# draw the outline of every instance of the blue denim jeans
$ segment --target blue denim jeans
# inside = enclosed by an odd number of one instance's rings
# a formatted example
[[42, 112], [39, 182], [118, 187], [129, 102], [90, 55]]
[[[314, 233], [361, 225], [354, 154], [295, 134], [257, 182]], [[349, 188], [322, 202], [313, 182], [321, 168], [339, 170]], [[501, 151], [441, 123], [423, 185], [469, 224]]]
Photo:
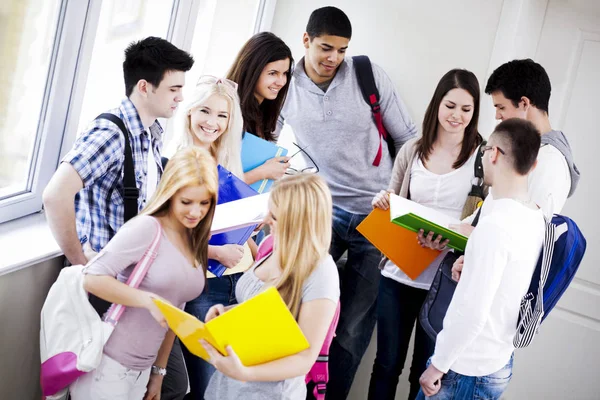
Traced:
[[[210, 307], [216, 304], [222, 304], [226, 306], [237, 304], [235, 293], [235, 287], [239, 279], [244, 273], [236, 273], [238, 274], [227, 275], [220, 278], [211, 278], [207, 279], [206, 288], [199, 297], [186, 304], [185, 311], [193, 315], [197, 318], [203, 321]], [[189, 378], [190, 387], [190, 391], [185, 398], [187, 400], [203, 400], [206, 388], [215, 370], [213, 366], [202, 359], [190, 353], [185, 346], [182, 346], [183, 353]]]
[[454, 399], [467, 400], [495, 400], [500, 399], [507, 387], [511, 379], [512, 375], [513, 362], [514, 354], [513, 354], [507, 364], [498, 371], [487, 376], [475, 377], [462, 375], [450, 370], [442, 379], [440, 391], [436, 395], [429, 397], [425, 397], [422, 391], [418, 393], [417, 400], [431, 399], [432, 400], [450, 400]]
[[361, 214], [354, 214], [333, 206], [333, 228], [330, 252], [336, 263], [347, 250], [347, 259], [344, 265], [338, 266], [339, 270], [341, 294], [340, 298], [341, 312], [335, 337], [330, 348], [329, 367], [329, 379], [326, 398], [329, 400], [346, 399], [351, 387], [356, 372], [365, 351], [370, 341], [376, 321], [376, 304], [379, 281], [381, 276], [378, 265], [382, 257], [380, 252], [355, 229], [367, 215]]
[[419, 313], [428, 291], [412, 287], [383, 276], [380, 280], [377, 311], [377, 351], [370, 382], [368, 396], [368, 400], [394, 400], [398, 382], [404, 366], [413, 329], [416, 323], [414, 347], [409, 377], [410, 389], [408, 400], [414, 400], [420, 388], [419, 379], [426, 368], [427, 362], [434, 352], [435, 342], [426, 334], [418, 320]]

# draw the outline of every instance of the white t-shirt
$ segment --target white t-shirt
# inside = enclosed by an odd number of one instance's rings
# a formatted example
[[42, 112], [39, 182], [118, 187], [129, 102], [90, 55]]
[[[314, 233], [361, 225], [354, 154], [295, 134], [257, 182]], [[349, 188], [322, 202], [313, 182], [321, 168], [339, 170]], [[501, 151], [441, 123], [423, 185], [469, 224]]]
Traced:
[[540, 149], [538, 155], [536, 168], [530, 173], [528, 181], [529, 183], [529, 193], [532, 200], [544, 211], [545, 215], [549, 216], [555, 213], [560, 213], [565, 203], [569, 193], [571, 184], [571, 177], [569, 168], [566, 159], [558, 149], [551, 145], [543, 145]]
[[511, 199], [499, 199], [488, 202], [488, 206], [482, 210], [480, 221], [467, 242], [462, 274], [443, 322], [443, 329], [437, 337], [432, 364], [445, 374], [449, 370], [468, 376], [485, 376], [500, 370], [509, 360], [514, 350], [512, 343], [516, 330], [521, 299], [527, 291], [539, 256], [545, 233], [545, 224], [542, 211], [533, 209]]
[[147, 157], [147, 169], [146, 192], [146, 203], [151, 198], [155, 191], [157, 187], [158, 181], [158, 174], [157, 165], [155, 159], [152, 145], [150, 145], [149, 151]]
[[[419, 158], [415, 157], [410, 170], [410, 199], [418, 203], [443, 213], [456, 219], [460, 219], [463, 208], [474, 179], [474, 165], [477, 151], [461, 167], [446, 174], [438, 175], [428, 170]], [[435, 276], [437, 265], [431, 265], [414, 280], [410, 278], [392, 262], [388, 259], [382, 271], [383, 276], [412, 287], [428, 290]]]

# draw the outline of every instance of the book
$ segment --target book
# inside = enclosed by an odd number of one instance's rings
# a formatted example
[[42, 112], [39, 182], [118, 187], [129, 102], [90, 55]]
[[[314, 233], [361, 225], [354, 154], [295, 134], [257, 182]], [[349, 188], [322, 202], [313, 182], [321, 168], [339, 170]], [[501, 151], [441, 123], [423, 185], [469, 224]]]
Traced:
[[467, 238], [459, 233], [450, 229], [449, 225], [454, 224], [458, 225], [462, 222], [457, 219], [450, 217], [442, 213], [407, 199], [394, 194], [390, 194], [390, 220], [395, 224], [413, 232], [418, 232], [421, 228], [426, 233], [433, 231], [435, 239], [438, 235], [442, 235], [442, 240], [449, 239], [448, 247], [464, 252], [466, 246]]
[[[272, 158], [287, 155], [287, 149], [265, 140], [255, 135], [248, 132], [245, 132], [243, 136], [241, 154], [242, 166], [244, 173], [254, 169], [262, 165], [268, 160]], [[274, 181], [267, 178], [254, 183], [250, 186], [259, 193], [264, 193], [269, 191]]]
[[165, 317], [171, 330], [176, 334], [191, 353], [208, 361], [209, 357], [200, 343], [201, 338], [205, 340], [222, 354], [226, 355], [226, 347], [231, 346], [245, 366], [250, 366], [264, 363], [295, 354], [309, 348], [309, 343], [275, 287], [271, 287], [213, 319], [204, 323], [193, 316], [159, 299], [152, 299]]
[[211, 226], [211, 233], [214, 235], [240, 228], [261, 224], [268, 212], [268, 207], [269, 193], [265, 193], [259, 195], [253, 196], [230, 202], [217, 205]]
[[383, 210], [376, 208], [357, 226], [357, 230], [391, 261], [399, 268], [410, 278], [414, 280], [433, 262], [440, 253], [439, 251], [428, 248], [421, 247], [417, 240], [417, 234], [411, 230], [406, 229], [396, 224], [390, 222], [390, 210]]
[[[257, 192], [240, 179], [225, 168], [218, 164], [218, 169], [219, 187], [217, 209], [221, 205], [230, 203], [238, 200], [252, 197], [257, 195]], [[255, 223], [216, 233], [214, 231], [209, 241], [209, 245], [216, 245], [233, 244], [244, 245], [251, 236], [257, 224]], [[209, 259], [207, 269], [217, 277], [221, 277], [227, 268], [215, 259]], [[231, 215], [226, 210], [226, 215], [235, 218], [235, 215]]]

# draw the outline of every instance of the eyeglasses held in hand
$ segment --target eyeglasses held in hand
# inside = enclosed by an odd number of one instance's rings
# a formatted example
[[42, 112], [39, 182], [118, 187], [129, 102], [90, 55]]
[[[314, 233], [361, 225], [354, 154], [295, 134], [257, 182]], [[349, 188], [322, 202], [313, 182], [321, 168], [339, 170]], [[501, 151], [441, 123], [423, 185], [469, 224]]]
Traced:
[[309, 154], [305, 150], [308, 146], [308, 145], [303, 148], [297, 144], [293, 143], [299, 150], [290, 157], [290, 159], [296, 155], [301, 152], [307, 156], [310, 161], [315, 165], [313, 166], [307, 167], [300, 169], [298, 169], [291, 167], [288, 168], [285, 173], [287, 175], [295, 175], [301, 173], [319, 173], [319, 167]]
[[203, 75], [199, 77], [199, 78], [196, 85], [203, 84], [223, 84], [237, 91], [238, 85], [237, 83], [233, 81], [226, 78], [222, 78], [210, 75]]

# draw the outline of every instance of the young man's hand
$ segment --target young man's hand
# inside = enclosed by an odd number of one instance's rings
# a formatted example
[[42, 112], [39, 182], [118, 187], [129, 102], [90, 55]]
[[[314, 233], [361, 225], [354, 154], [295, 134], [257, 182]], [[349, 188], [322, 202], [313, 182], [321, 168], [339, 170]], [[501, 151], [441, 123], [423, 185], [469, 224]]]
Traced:
[[441, 387], [441, 379], [444, 375], [444, 373], [440, 371], [432, 364], [430, 364], [426, 371], [422, 374], [419, 380], [423, 393], [428, 397], [432, 396], [438, 393]]

